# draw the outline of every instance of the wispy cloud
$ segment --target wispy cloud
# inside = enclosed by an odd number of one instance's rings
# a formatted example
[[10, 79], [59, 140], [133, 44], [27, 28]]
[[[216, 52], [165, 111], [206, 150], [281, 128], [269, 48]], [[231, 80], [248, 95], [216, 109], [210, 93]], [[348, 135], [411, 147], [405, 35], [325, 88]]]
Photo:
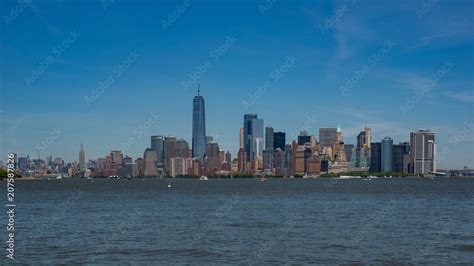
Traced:
[[468, 91], [456, 92], [450, 91], [444, 94], [447, 96], [452, 99], [456, 101], [468, 103], [474, 103], [474, 91], [470, 90], [472, 91]]

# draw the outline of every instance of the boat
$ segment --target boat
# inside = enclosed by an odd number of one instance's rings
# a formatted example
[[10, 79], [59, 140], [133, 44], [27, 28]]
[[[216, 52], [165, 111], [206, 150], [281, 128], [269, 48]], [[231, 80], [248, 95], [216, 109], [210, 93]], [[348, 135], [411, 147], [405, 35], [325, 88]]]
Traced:
[[62, 179], [62, 175], [58, 175], [60, 176], [56, 176], [56, 179]]
[[208, 181], [208, 177], [204, 176], [201, 176], [199, 179], [199, 180], [204, 181]]

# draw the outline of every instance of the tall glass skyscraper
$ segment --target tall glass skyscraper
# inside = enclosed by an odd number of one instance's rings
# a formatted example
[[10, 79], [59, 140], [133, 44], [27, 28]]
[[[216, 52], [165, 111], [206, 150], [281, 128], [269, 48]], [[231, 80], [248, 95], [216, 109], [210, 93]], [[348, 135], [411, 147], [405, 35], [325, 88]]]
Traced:
[[381, 155], [381, 171], [384, 172], [390, 172], [392, 171], [393, 157], [393, 141], [390, 137], [386, 137], [382, 140], [381, 145], [382, 150]]
[[256, 114], [244, 114], [244, 145], [245, 151], [247, 155], [247, 161], [252, 161], [256, 157], [262, 158], [263, 150], [263, 142], [264, 136], [263, 121], [262, 119], [258, 119]]
[[157, 166], [163, 166], [164, 160], [164, 136], [159, 135], [157, 136], [151, 136], [151, 148], [157, 152]]
[[193, 157], [198, 157], [202, 161], [205, 155], [206, 134], [205, 127], [205, 105], [204, 98], [200, 94], [200, 88], [198, 83], [198, 95], [194, 97], [193, 102], [193, 114], [192, 137], [192, 153]]

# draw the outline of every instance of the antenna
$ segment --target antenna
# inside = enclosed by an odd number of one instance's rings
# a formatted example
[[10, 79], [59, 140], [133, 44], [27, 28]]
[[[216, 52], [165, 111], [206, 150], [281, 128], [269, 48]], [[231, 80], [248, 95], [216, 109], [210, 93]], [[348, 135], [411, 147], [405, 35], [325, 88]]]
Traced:
[[200, 78], [198, 81], [198, 96], [200, 96]]

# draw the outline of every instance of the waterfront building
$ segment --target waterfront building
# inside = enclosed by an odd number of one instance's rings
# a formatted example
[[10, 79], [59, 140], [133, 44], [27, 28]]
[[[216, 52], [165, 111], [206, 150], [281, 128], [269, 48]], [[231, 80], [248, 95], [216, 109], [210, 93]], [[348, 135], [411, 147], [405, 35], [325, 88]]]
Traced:
[[158, 136], [151, 136], [151, 148], [157, 152], [157, 167], [159, 168], [163, 168], [164, 162], [164, 136], [160, 135], [156, 135]]
[[123, 153], [119, 150], [112, 150], [110, 154], [112, 160], [112, 164], [116, 165], [120, 167], [122, 166], [123, 162]]
[[[337, 161], [337, 157], [340, 152], [341, 147], [342, 145], [342, 150], [344, 145], [343, 138], [342, 130], [339, 125], [336, 130], [336, 136], [334, 140], [332, 150], [334, 154], [333, 161]], [[346, 158], [343, 160], [347, 160]]]
[[144, 176], [144, 172], [145, 168], [144, 159], [139, 157], [139, 158], [136, 159], [135, 162], [137, 170], [137, 176]]
[[156, 165], [157, 155], [156, 151], [150, 148], [147, 148], [144, 153], [143, 161], [144, 165], [144, 176], [156, 176], [158, 175]]
[[224, 161], [225, 163], [225, 151], [221, 150], [219, 152], [219, 162], [221, 165]]
[[208, 171], [212, 171], [211, 172], [219, 170], [222, 162], [220, 159], [220, 152], [219, 145], [216, 143], [207, 143], [205, 147], [205, 153], [207, 160]]
[[392, 171], [394, 172], [398, 172], [403, 173], [403, 172], [407, 173], [409, 161], [408, 162], [409, 154], [409, 145], [407, 149], [406, 141], [405, 143], [401, 143], [397, 145], [393, 145], [393, 156]]
[[204, 97], [200, 95], [200, 85], [198, 82], [198, 94], [194, 97], [193, 102], [193, 112], [192, 135], [192, 157], [196, 157], [203, 161], [205, 154], [206, 135], [205, 120], [205, 104]]
[[360, 148], [366, 148], [370, 149], [371, 145], [371, 141], [372, 135], [371, 129], [367, 127], [365, 127], [364, 131], [361, 131], [357, 137], [357, 147]]
[[[244, 114], [244, 141], [245, 151], [247, 155], [247, 161], [249, 162], [253, 160], [257, 157], [262, 159], [263, 145], [263, 120], [258, 118], [256, 114]], [[259, 149], [257, 152], [257, 147]]]
[[353, 151], [355, 151], [354, 145], [352, 144], [344, 144], [344, 149], [347, 161], [350, 163], [352, 162], [353, 156]]
[[85, 158], [85, 153], [82, 142], [81, 141], [81, 145], [79, 155], [79, 167], [80, 171], [84, 171], [86, 169]]
[[381, 142], [382, 147], [381, 156], [381, 171], [384, 172], [390, 172], [392, 171], [393, 157], [393, 140], [389, 137], [385, 137]]
[[367, 156], [367, 148], [362, 148], [354, 147], [351, 153], [351, 159], [349, 162], [349, 171], [365, 172], [369, 170], [369, 163], [370, 165], [369, 159]]
[[269, 126], [268, 125], [265, 129], [265, 150], [268, 151], [273, 152], [274, 150], [274, 131], [273, 127]]
[[297, 144], [300, 145], [305, 145], [306, 143], [310, 143], [311, 139], [311, 136], [308, 136], [307, 132], [305, 131], [301, 131], [299, 136], [297, 138]]
[[320, 128], [319, 131], [319, 137], [320, 145], [321, 149], [325, 147], [332, 147], [335, 140], [336, 140], [336, 136], [337, 128]]
[[246, 166], [247, 162], [246, 153], [244, 148], [240, 148], [242, 149], [239, 149], [237, 158], [238, 162], [238, 171], [241, 172], [246, 172], [247, 170]]
[[28, 170], [28, 159], [25, 157], [19, 157], [18, 160], [18, 170], [21, 170], [19, 171], [24, 172]]
[[319, 176], [321, 171], [321, 161], [319, 156], [313, 156], [307, 160], [306, 175], [309, 176]]
[[436, 150], [435, 133], [428, 130], [419, 130], [416, 132], [410, 132], [410, 166], [412, 169], [411, 173], [418, 174], [427, 174], [431, 172], [436, 172]]
[[187, 170], [185, 158], [175, 157], [177, 158], [171, 158], [170, 163], [171, 161], [171, 172], [170, 170], [171, 177], [175, 177], [185, 175], [187, 174]]
[[375, 143], [371, 143], [371, 151], [370, 164], [369, 171], [372, 172], [377, 172], [377, 173], [382, 171], [381, 163], [382, 151], [382, 144], [379, 142]]
[[244, 136], [244, 128], [242, 127], [240, 128], [239, 141], [239, 149], [243, 149], [245, 148], [244, 143], [245, 143]]
[[286, 142], [286, 134], [283, 132], [274, 132], [273, 137], [273, 150], [275, 150], [278, 148], [282, 150], [283, 151], [285, 150]]
[[225, 161], [230, 163], [232, 161], [232, 157], [230, 151], [227, 151], [225, 154]]
[[273, 169], [273, 163], [274, 157], [273, 159], [274, 152], [268, 150], [264, 150], [266, 151], [263, 151], [263, 169], [266, 171]]

